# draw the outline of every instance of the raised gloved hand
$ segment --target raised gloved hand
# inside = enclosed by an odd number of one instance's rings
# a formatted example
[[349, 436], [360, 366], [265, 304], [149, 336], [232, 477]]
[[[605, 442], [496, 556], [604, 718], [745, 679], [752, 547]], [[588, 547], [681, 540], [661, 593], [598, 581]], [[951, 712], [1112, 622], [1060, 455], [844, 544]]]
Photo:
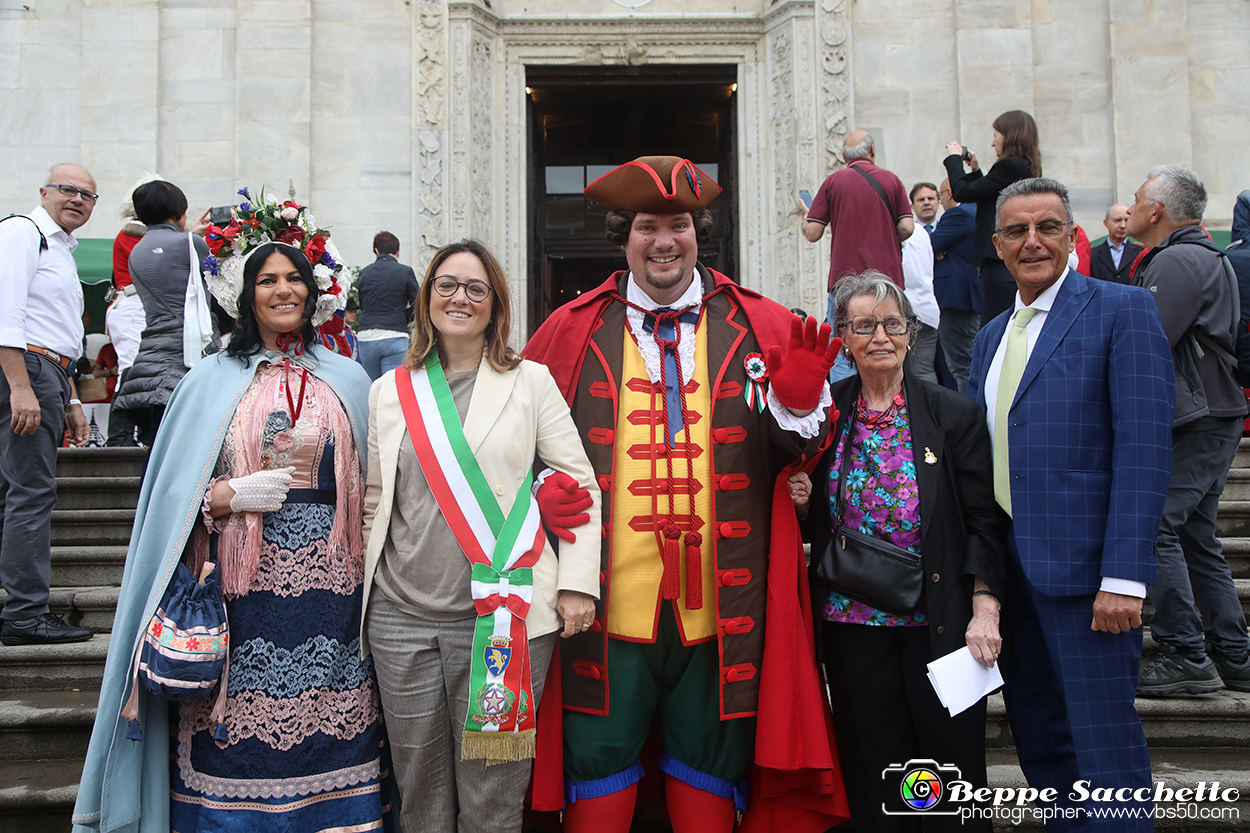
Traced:
[[568, 543], [575, 543], [575, 535], [570, 529], [590, 521], [589, 513], [585, 511], [593, 504], [589, 491], [581, 487], [575, 479], [569, 475], [561, 472], [555, 472], [546, 478], [538, 489], [535, 496], [543, 525], [550, 532]]
[[817, 407], [830, 370], [842, 345], [841, 338], [830, 339], [831, 328], [826, 322], [819, 325], [813, 316], [805, 321], [797, 315], [793, 317], [789, 345], [783, 357], [780, 347], [772, 346], [767, 349], [766, 362], [770, 386], [780, 404], [795, 412], [809, 412]]
[[229, 480], [228, 484], [236, 493], [230, 501], [231, 512], [273, 512], [279, 510], [284, 502], [293, 479], [294, 467], [287, 467], [279, 469], [264, 470]]

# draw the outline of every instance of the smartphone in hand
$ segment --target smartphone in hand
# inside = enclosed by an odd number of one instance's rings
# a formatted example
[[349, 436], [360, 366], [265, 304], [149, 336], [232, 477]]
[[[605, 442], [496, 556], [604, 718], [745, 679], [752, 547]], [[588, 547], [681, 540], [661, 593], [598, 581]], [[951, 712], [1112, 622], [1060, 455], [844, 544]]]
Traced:
[[806, 189], [799, 190], [799, 197], [807, 208], [811, 208], [813, 201], [810, 192]]

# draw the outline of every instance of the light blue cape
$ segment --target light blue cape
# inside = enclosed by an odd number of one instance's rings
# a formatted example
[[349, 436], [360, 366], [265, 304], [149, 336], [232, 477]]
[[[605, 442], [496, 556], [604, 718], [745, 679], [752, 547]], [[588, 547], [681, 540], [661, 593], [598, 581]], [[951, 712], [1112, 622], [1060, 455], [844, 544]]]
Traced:
[[[128, 552], [96, 716], [73, 817], [75, 833], [165, 833], [169, 832], [170, 788], [168, 702], [140, 690], [139, 717], [144, 740], [127, 740], [127, 722], [120, 714], [130, 690], [132, 663], [144, 626], [155, 611], [201, 513], [202, 502], [233, 414], [264, 356], [260, 353], [245, 361], [219, 353], [200, 362], [186, 374], [173, 393], [148, 460]], [[314, 375], [329, 384], [345, 408], [364, 471], [370, 379], [358, 363], [315, 345], [308, 352]]]

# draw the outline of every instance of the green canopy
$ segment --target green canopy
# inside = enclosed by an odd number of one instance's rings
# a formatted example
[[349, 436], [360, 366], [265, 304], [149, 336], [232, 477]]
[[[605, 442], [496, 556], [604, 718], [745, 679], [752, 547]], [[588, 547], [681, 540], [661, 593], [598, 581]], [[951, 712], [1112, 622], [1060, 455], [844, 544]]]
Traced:
[[113, 240], [100, 238], [79, 238], [74, 254], [79, 278], [83, 284], [85, 307], [84, 325], [87, 333], [104, 332], [105, 314], [106, 307], [105, 296], [111, 284]]
[[92, 285], [110, 281], [112, 274], [112, 260], [113, 238], [78, 238], [78, 245], [73, 254], [76, 262], [79, 278], [82, 283]]

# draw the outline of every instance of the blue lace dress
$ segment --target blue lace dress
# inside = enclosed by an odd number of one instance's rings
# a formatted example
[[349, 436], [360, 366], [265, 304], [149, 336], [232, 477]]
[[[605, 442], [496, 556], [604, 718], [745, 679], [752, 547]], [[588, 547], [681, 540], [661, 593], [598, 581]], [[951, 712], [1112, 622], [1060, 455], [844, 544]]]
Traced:
[[[171, 829], [177, 833], [200, 831], [322, 831], [386, 829], [390, 800], [378, 694], [371, 661], [360, 659], [359, 629], [364, 562], [359, 547], [332, 546], [332, 531], [339, 503], [335, 469], [336, 443], [353, 443], [341, 405], [329, 387], [310, 375], [296, 423], [292, 425], [284, 375], [276, 368], [262, 368], [236, 410], [215, 473], [228, 477], [250, 430], [264, 432], [259, 448], [264, 468], [296, 467], [295, 479], [283, 508], [251, 520], [262, 531], [259, 555], [244, 569], [245, 585], [230, 592], [230, 573], [248, 559], [225, 552], [246, 538], [248, 515], [235, 513], [208, 523], [208, 544], [201, 557], [221, 558], [231, 634], [225, 719], [228, 740], [215, 741], [212, 709], [218, 695], [171, 709]], [[358, 465], [357, 474], [353, 500], [360, 500]]]

